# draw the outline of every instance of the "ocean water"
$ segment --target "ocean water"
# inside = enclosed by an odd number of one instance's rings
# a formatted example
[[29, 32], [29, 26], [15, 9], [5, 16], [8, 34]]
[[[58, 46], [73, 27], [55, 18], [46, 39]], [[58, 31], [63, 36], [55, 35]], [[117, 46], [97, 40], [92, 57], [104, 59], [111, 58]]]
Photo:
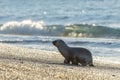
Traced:
[[0, 3], [0, 43], [4, 43], [16, 45], [22, 47], [38, 49], [43, 50], [53, 51], [57, 51], [57, 49], [53, 46], [51, 42], [56, 39], [63, 39], [69, 46], [78, 47], [84, 47], [90, 50], [95, 58], [98, 59], [108, 62], [119, 63], [120, 65], [120, 15], [119, 17], [120, 11], [120, 0], [68, 0], [45, 0], [47, 1], [41, 0], [1, 0]]

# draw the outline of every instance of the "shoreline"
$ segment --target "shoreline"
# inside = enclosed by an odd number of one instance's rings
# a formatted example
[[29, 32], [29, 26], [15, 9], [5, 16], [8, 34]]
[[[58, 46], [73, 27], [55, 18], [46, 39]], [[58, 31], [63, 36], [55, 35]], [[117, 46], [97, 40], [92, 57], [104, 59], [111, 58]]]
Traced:
[[12, 45], [4, 44], [0, 44], [0, 80], [36, 80], [119, 80], [120, 78], [120, 64], [105, 63], [98, 61], [94, 60], [95, 67], [83, 67], [79, 65], [79, 66], [68, 65], [64, 65], [63, 63], [63, 59], [65, 59], [57, 52], [50, 51], [46, 51], [40, 50], [23, 48]]

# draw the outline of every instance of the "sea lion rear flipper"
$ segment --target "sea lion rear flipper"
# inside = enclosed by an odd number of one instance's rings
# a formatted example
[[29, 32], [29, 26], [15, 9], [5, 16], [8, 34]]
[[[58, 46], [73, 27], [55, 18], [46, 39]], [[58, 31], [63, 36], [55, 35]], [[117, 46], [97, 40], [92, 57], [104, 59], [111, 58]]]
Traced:
[[89, 66], [94, 67], [96, 67], [92, 64], [89, 64]]

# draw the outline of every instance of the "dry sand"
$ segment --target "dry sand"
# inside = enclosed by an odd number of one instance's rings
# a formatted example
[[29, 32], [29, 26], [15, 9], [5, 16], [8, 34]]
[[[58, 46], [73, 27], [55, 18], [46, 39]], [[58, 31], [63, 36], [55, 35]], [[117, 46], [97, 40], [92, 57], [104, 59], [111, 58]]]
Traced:
[[57, 52], [48, 51], [44, 51], [32, 49], [22, 48], [11, 45], [5, 44], [0, 44], [0, 80], [120, 80], [120, 64], [103, 63], [99, 61], [94, 60], [95, 67], [83, 67], [79, 65], [80, 66], [66, 65], [65, 65], [61, 62], [63, 62], [63, 57]]

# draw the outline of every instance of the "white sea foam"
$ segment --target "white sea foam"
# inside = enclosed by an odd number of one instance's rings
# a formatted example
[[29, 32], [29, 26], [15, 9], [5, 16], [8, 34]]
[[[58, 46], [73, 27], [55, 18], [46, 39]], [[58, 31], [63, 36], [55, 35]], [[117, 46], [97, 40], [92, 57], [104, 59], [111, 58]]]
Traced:
[[24, 20], [20, 22], [16, 21], [14, 21], [8, 22], [4, 24], [0, 27], [0, 33], [9, 34], [21, 34], [24, 35], [22, 34], [28, 35], [41, 34], [43, 34], [45, 32], [44, 29], [44, 25], [45, 25], [43, 21], [36, 21], [28, 20]]
[[106, 25], [112, 28], [117, 28], [115, 29], [120, 28], [120, 23], [110, 23], [112, 24], [108, 24]]

